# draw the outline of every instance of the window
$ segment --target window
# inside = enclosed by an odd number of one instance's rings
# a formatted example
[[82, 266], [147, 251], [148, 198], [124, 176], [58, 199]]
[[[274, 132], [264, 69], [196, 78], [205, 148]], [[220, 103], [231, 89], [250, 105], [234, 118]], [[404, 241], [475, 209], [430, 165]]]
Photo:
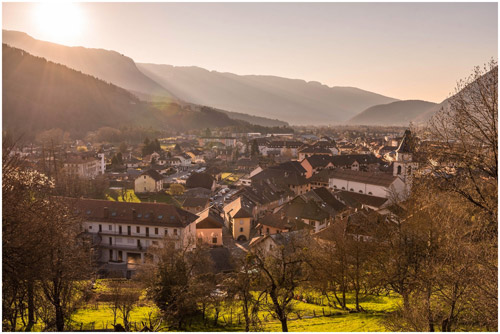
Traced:
[[108, 228], [111, 232], [112, 229], [112, 225], [109, 225]]
[[244, 220], [242, 219], [240, 219], [240, 225], [243, 225], [244, 224]]
[[337, 186], [336, 185], [332, 186], [336, 189], [337, 189]]
[[89, 229], [91, 230], [92, 229], [92, 225], [89, 225]]
[[144, 191], [147, 191], [147, 189], [148, 188], [144, 187]]
[[266, 228], [266, 233], [269, 234], [270, 233], [270, 229], [268, 228]]
[[155, 234], [158, 235], [159, 231], [159, 229], [157, 228], [155, 228]]
[[119, 234], [122, 234], [122, 226], [119, 226]]
[[372, 195], [372, 192], [368, 192], [369, 195]]
[[145, 174], [144, 179], [146, 179], [146, 175]]
[[109, 244], [112, 245], [112, 237], [109, 237]]
[[139, 248], [143, 247], [141, 245], [141, 242], [138, 238], [137, 241], [137, 247]]
[[342, 190], [345, 190], [345, 187], [342, 187]]
[[113, 259], [113, 250], [110, 249], [109, 252], [109, 260], [112, 261]]
[[126, 234], [131, 235], [131, 226], [127, 226], [127, 231], [128, 233]]
[[149, 227], [146, 227], [146, 236], [149, 236]]
[[136, 228], [136, 233], [140, 233], [140, 228], [138, 225]]
[[397, 174], [400, 175], [402, 170], [402, 168], [403, 167], [399, 166], [397, 168]]
[[359, 190], [359, 193], [363, 193], [363, 191], [361, 190]]
[[241, 227], [240, 230], [240, 232], [243, 232], [243, 227]]
[[103, 225], [99, 224], [99, 232], [102, 232], [102, 226]]
[[165, 228], [164, 233], [165, 236], [169, 235], [168, 234], [168, 230], [169, 229]]
[[123, 259], [122, 251], [118, 251], [118, 261], [120, 261], [120, 263]]
[[177, 229], [174, 229], [173, 233], [176, 237], [177, 235]]
[[217, 237], [216, 236], [212, 238], [212, 243], [215, 244], [217, 243]]
[[354, 189], [352, 188], [350, 188], [350, 191], [354, 191]]

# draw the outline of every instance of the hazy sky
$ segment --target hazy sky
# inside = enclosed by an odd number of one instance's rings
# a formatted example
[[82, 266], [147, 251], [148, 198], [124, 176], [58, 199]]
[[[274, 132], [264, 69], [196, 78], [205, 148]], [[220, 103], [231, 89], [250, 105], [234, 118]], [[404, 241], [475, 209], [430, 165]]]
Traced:
[[262, 74], [316, 81], [332, 86], [352, 86], [400, 99], [422, 99], [439, 103], [452, 92], [457, 80], [470, 74], [474, 66], [498, 57], [498, 11], [496, 3], [244, 3], [79, 3], [71, 7], [41, 8], [39, 4], [15, 3], [3, 3], [3, 29], [24, 31], [36, 38], [68, 45], [113, 49], [130, 57], [137, 62], [161, 63], [182, 66], [197, 66], [212, 70], [242, 74]]

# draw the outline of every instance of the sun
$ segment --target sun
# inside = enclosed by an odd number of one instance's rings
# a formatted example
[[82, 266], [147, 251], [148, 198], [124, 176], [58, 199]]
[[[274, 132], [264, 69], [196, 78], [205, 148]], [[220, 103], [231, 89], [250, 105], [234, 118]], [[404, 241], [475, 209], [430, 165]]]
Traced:
[[46, 39], [57, 43], [68, 44], [73, 44], [76, 38], [82, 34], [84, 20], [82, 11], [78, 4], [73, 3], [55, 2], [53, 3], [40, 3], [35, 7], [34, 14], [34, 18], [40, 35], [41, 35]]

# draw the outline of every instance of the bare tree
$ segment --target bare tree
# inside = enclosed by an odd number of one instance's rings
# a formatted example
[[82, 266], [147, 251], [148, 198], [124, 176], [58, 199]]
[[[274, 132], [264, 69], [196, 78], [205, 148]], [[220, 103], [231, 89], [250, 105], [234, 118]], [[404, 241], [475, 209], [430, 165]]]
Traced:
[[307, 267], [310, 261], [307, 245], [308, 236], [298, 232], [283, 234], [277, 234], [275, 240], [278, 240], [278, 246], [271, 251], [267, 252], [256, 250], [252, 252], [252, 260], [260, 274], [258, 285], [259, 291], [263, 292], [260, 304], [281, 322], [282, 329], [283, 333], [288, 331], [288, 316], [292, 310], [295, 293], [301, 284], [309, 280], [308, 273], [310, 272]]

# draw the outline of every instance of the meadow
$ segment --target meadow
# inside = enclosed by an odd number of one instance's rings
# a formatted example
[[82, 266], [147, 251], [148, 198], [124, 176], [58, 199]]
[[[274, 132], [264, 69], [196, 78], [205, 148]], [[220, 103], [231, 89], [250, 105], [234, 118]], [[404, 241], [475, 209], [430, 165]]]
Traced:
[[[386, 331], [384, 320], [388, 313], [394, 310], [401, 299], [395, 296], [363, 296], [360, 301], [364, 311], [359, 313], [344, 311], [327, 305], [326, 297], [321, 302], [320, 298], [315, 299], [315, 303], [293, 300], [293, 311], [289, 317], [288, 325], [289, 331], [298, 331], [321, 332], [327, 331], [340, 332], [373, 331]], [[208, 332], [227, 331], [245, 331], [244, 319], [239, 306], [234, 304], [222, 304], [218, 318], [217, 324], [214, 323], [215, 315], [214, 309], [207, 309], [205, 322], [200, 316], [189, 319], [187, 323], [186, 331], [204, 331]], [[107, 303], [98, 302], [87, 305], [79, 310], [72, 316], [71, 327], [76, 330], [89, 330], [112, 329], [113, 315], [111, 309]], [[149, 320], [160, 315], [157, 307], [142, 296], [140, 302], [132, 311], [130, 316], [131, 330], [139, 330], [149, 324]], [[258, 313], [263, 325], [257, 330], [268, 331], [281, 331], [281, 324], [267, 312], [262, 311]], [[348, 294], [348, 306], [351, 310], [355, 308], [353, 295]], [[99, 287], [95, 293], [103, 293], [106, 288]], [[163, 331], [172, 330], [163, 325], [158, 329]], [[118, 319], [117, 323], [123, 323], [122, 319]]]

